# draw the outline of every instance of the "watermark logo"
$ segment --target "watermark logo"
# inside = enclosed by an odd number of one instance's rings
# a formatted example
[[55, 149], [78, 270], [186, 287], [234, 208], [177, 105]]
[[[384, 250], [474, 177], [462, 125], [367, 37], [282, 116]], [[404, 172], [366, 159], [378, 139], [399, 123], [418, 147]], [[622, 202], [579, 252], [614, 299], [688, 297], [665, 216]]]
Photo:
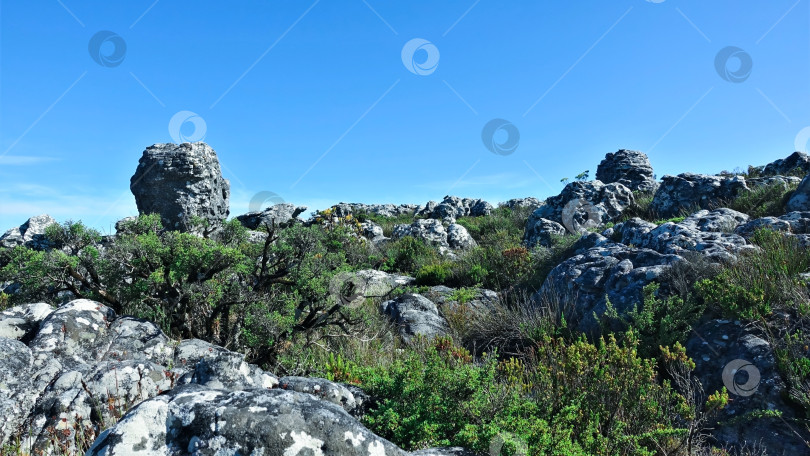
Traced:
[[593, 228], [598, 228], [602, 220], [602, 212], [599, 207], [588, 201], [582, 198], [577, 198], [568, 202], [564, 207], [561, 215], [562, 223], [569, 232], [573, 234], [582, 234]]
[[428, 40], [418, 38], [414, 38], [406, 43], [403, 47], [401, 53], [402, 62], [409, 71], [415, 74], [424, 76], [432, 74], [437, 68], [440, 56], [438, 48]]
[[752, 363], [742, 359], [735, 359], [727, 364], [724, 368], [722, 374], [723, 383], [728, 391], [736, 395], [745, 397], [753, 395], [757, 390], [760, 383], [761, 375], [759, 369], [755, 367]]
[[[729, 46], [720, 50], [717, 54], [714, 61], [716, 71], [720, 77], [727, 81], [734, 83], [740, 83], [745, 81], [750, 76], [753, 64], [751, 56], [741, 48], [733, 46]], [[737, 62], [736, 68], [733, 62]]]
[[356, 308], [362, 305], [365, 301], [365, 293], [367, 281], [353, 273], [345, 271], [337, 274], [330, 280], [329, 287], [329, 295], [336, 303], [349, 308]]
[[88, 44], [88, 50], [91, 57], [96, 63], [102, 66], [110, 68], [119, 66], [124, 60], [126, 54], [127, 48], [125, 40], [120, 36], [113, 32], [104, 30], [96, 33], [90, 40]]
[[482, 140], [486, 148], [492, 153], [505, 156], [514, 153], [519, 144], [520, 134], [516, 126], [504, 119], [497, 118], [491, 120], [483, 127], [481, 135]]
[[489, 450], [489, 454], [492, 456], [500, 456], [505, 449], [513, 450], [509, 453], [517, 456], [525, 456], [529, 454], [528, 445], [521, 439], [508, 432], [500, 432], [490, 441]]
[[808, 148], [808, 141], [810, 141], [810, 126], [808, 126], [799, 131], [795, 138], [794, 143], [794, 150], [807, 153]]
[[[190, 111], [181, 111], [173, 115], [169, 122], [168, 128], [172, 139], [176, 144], [187, 143], [202, 141], [205, 137], [207, 130], [206, 122], [202, 117], [195, 113]], [[193, 129], [190, 133], [184, 128], [189, 123]]]
[[285, 201], [282, 197], [275, 193], [270, 191], [261, 191], [253, 196], [250, 201], [248, 207], [248, 212], [259, 212], [265, 210], [265, 203], [270, 202], [269, 206], [285, 203]]

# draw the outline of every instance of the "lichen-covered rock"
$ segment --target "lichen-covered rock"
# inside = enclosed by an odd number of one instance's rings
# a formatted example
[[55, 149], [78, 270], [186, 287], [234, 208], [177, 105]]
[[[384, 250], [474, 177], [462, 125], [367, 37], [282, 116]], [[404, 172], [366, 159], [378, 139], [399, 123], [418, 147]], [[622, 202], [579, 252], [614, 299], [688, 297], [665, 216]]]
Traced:
[[564, 225], [570, 232], [583, 232], [588, 228], [595, 228], [617, 219], [622, 213], [626, 209], [634, 203], [632, 191], [621, 183], [604, 184], [599, 180], [583, 182], [574, 182], [567, 184], [559, 195], [548, 198], [542, 206], [533, 211], [527, 222], [527, 228], [533, 228], [537, 223], [539, 219], [545, 219]]
[[559, 223], [543, 218], [530, 217], [524, 232], [524, 242], [527, 247], [531, 248], [537, 245], [548, 247], [552, 245], [554, 236], [562, 236], [568, 233], [566, 228]]
[[[707, 395], [726, 387], [730, 397], [727, 407], [721, 408], [714, 420], [720, 424], [710, 423], [713, 437], [722, 445], [741, 446], [746, 443], [756, 442], [770, 454], [807, 454], [806, 441], [810, 441], [810, 432], [802, 426], [785, 425], [798, 418], [794, 407], [786, 401], [787, 389], [776, 365], [773, 349], [763, 335], [750, 326], [739, 321], [719, 320], [709, 320], [695, 327], [686, 344], [687, 355], [695, 362], [694, 374], [701, 382]], [[740, 419], [753, 411], [778, 411], [781, 416]]]
[[432, 201], [428, 202], [424, 207], [419, 209], [417, 215], [423, 216], [434, 219], [443, 220], [447, 219], [454, 220], [460, 217], [470, 216], [474, 217], [491, 215], [490, 214], [494, 207], [489, 203], [480, 199], [462, 198], [454, 196], [445, 196], [442, 202], [437, 204]]
[[608, 153], [598, 166], [596, 174], [596, 179], [606, 183], [621, 183], [633, 191], [653, 192], [656, 188], [657, 184], [654, 178], [653, 169], [646, 154], [638, 151], [622, 149], [614, 153]]
[[[442, 285], [432, 287], [422, 294], [427, 298], [435, 303], [441, 312], [454, 311], [458, 306], [462, 304], [458, 290]], [[472, 295], [463, 299], [463, 305], [476, 310], [484, 312], [492, 309], [499, 304], [500, 300], [498, 294], [491, 290], [477, 288], [472, 289], [466, 289], [465, 293], [471, 291]]]
[[298, 216], [307, 210], [307, 206], [298, 206], [288, 203], [280, 203], [269, 207], [261, 211], [250, 212], [236, 217], [242, 225], [249, 229], [254, 230], [261, 226], [266, 225], [280, 227], [285, 227], [299, 220]]
[[794, 211], [779, 217], [765, 217], [753, 220], [736, 228], [735, 232], [747, 239], [751, 238], [758, 229], [768, 229], [782, 232], [797, 239], [802, 246], [806, 247], [810, 247], [810, 212], [804, 212]]
[[476, 245], [474, 241], [465, 228], [461, 225], [452, 223], [446, 229], [440, 220], [432, 219], [421, 219], [414, 221], [411, 225], [404, 224], [396, 225], [392, 234], [392, 239], [399, 239], [406, 236], [410, 236], [415, 237], [439, 248], [462, 249], [470, 248]]
[[[222, 177], [218, 159], [215, 151], [204, 142], [179, 144], [163, 143], [150, 146], [144, 151], [134, 175], [131, 179], [130, 188], [135, 198], [138, 210], [142, 214], [160, 213], [164, 228], [174, 230], [199, 232], [203, 234], [216, 232], [229, 214], [230, 183]], [[192, 221], [193, 217], [199, 217], [208, 223], [208, 227], [202, 229], [193, 225]]]
[[442, 336], [446, 334], [448, 327], [446, 320], [439, 314], [436, 304], [419, 294], [404, 294], [392, 300], [386, 301], [380, 305], [381, 312], [389, 317], [398, 327], [403, 341], [409, 343], [415, 336], [420, 335], [430, 338]]
[[667, 218], [679, 215], [680, 211], [698, 207], [702, 209], [712, 209], [721, 203], [731, 201], [741, 192], [748, 191], [745, 178], [738, 176], [718, 176], [688, 173], [684, 173], [676, 176], [664, 176], [660, 185], [654, 196], [650, 208], [658, 217]]
[[621, 244], [605, 243], [600, 246], [591, 248], [566, 260], [557, 266], [550, 272], [540, 290], [533, 299], [538, 305], [549, 299], [555, 299], [564, 303], [565, 316], [570, 326], [589, 334], [598, 333], [599, 325], [593, 314], [599, 317], [606, 312], [606, 296], [621, 316], [643, 301], [643, 287], [656, 279], [675, 262], [684, 260], [679, 255], [662, 254], [650, 249], [631, 248]]
[[292, 376], [286, 376], [278, 379], [278, 387], [284, 389], [313, 395], [313, 396], [340, 406], [348, 413], [353, 416], [359, 418], [364, 410], [364, 401], [368, 400], [368, 397], [363, 395], [357, 395], [344, 385], [320, 378]]
[[786, 209], [789, 211], [810, 211], [810, 175], [807, 175], [801, 182], [786, 204]]
[[43, 320], [55, 310], [52, 306], [46, 303], [36, 303], [24, 305], [16, 306], [0, 312], [0, 337], [19, 340], [27, 343], [38, 329], [41, 322]]
[[106, 456], [140, 454], [159, 454], [168, 455], [203, 454], [328, 455], [404, 455], [403, 451], [387, 441], [371, 433], [341, 407], [308, 394], [277, 388], [270, 390], [252, 390], [231, 392], [207, 388], [197, 385], [177, 387], [168, 393], [144, 402], [133, 409], [112, 428], [101, 435], [86, 454], [90, 456]]
[[57, 223], [53, 218], [46, 214], [29, 218], [26, 222], [19, 226], [8, 230], [0, 238], [0, 247], [11, 248], [22, 245], [39, 250], [48, 249], [50, 245], [45, 236], [45, 231], [48, 226]]
[[680, 222], [669, 222], [658, 225], [635, 218], [614, 227], [617, 232], [621, 233], [621, 241], [624, 245], [651, 249], [663, 254], [681, 254], [685, 251], [696, 251], [712, 259], [732, 259], [738, 251], [754, 248], [741, 236], [733, 233], [739, 225], [748, 221], [747, 215], [725, 208], [710, 211], [704, 210], [695, 213]]
[[20, 429], [33, 407], [38, 394], [31, 383], [31, 374], [33, 370], [33, 357], [29, 348], [20, 341], [0, 336], [0, 417], [0, 447], [4, 446]]
[[803, 175], [810, 173], [810, 156], [804, 153], [796, 151], [784, 159], [779, 159], [765, 166], [761, 172], [761, 175], [766, 176], [787, 175], [795, 173], [799, 173]]
[[360, 230], [362, 236], [373, 243], [377, 243], [386, 239], [387, 239], [384, 235], [383, 228], [379, 225], [371, 221], [366, 221], [361, 223]]
[[507, 201], [498, 204], [499, 207], [506, 207], [513, 210], [519, 208], [528, 208], [533, 210], [541, 206], [543, 202], [533, 197], [529, 197], [525, 198], [519, 198], [511, 199]]

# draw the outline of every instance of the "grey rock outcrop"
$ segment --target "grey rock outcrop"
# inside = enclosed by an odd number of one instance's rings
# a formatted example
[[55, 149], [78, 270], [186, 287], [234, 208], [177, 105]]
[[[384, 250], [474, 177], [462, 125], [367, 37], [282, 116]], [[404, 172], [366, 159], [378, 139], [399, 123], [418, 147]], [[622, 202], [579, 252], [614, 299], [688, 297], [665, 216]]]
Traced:
[[[762, 334], [738, 321], [720, 320], [709, 320], [695, 327], [686, 344], [687, 353], [695, 363], [694, 375], [701, 381], [705, 394], [710, 394], [724, 387], [729, 391], [730, 400], [715, 419], [725, 425], [714, 426], [713, 437], [722, 445], [741, 446], [747, 443], [756, 442], [770, 454], [807, 454], [806, 440], [810, 440], [808, 430], [800, 426], [785, 426], [797, 418], [795, 408], [784, 399], [788, 396], [786, 386], [776, 366], [773, 349]], [[782, 417], [765, 417], [750, 419], [740, 419], [751, 412], [760, 410], [779, 411]]]
[[789, 211], [810, 211], [810, 174], [804, 178], [786, 204], [786, 209]]
[[52, 306], [46, 303], [35, 303], [13, 307], [4, 311], [0, 312], [0, 338], [5, 338], [25, 341], [26, 343], [32, 339], [38, 329], [41, 322], [55, 310]]
[[702, 209], [713, 209], [717, 206], [734, 199], [741, 192], [748, 191], [745, 178], [738, 176], [718, 176], [686, 173], [675, 176], [664, 176], [660, 185], [654, 196], [650, 208], [659, 218], [668, 218], [676, 216], [682, 211], [692, 209], [696, 207]]
[[45, 236], [45, 231], [48, 226], [57, 223], [53, 218], [46, 214], [29, 218], [25, 223], [18, 227], [13, 228], [5, 232], [0, 238], [0, 247], [11, 248], [22, 245], [39, 250], [47, 249], [50, 246]]
[[141, 214], [155, 213], [160, 214], [164, 227], [170, 230], [191, 231], [202, 232], [192, 225], [192, 217], [200, 217], [210, 225], [203, 232], [208, 233], [215, 232], [229, 213], [230, 183], [222, 177], [218, 159], [215, 151], [204, 142], [179, 144], [163, 143], [150, 146], [144, 151], [134, 175], [131, 179], [130, 188], [135, 198], [138, 209]]
[[430, 338], [441, 336], [446, 334], [448, 327], [446, 320], [440, 315], [435, 303], [420, 294], [404, 294], [392, 300], [383, 302], [380, 306], [381, 312], [386, 315], [398, 326], [401, 338], [408, 344], [415, 336], [420, 335]]
[[765, 166], [761, 172], [761, 175], [766, 176], [775, 176], [779, 175], [784, 176], [795, 173], [799, 173], [803, 175], [810, 173], [810, 156], [804, 153], [796, 151], [784, 159], [779, 159]]
[[480, 199], [462, 198], [454, 196], [445, 196], [442, 202], [437, 204], [432, 201], [428, 203], [417, 212], [418, 215], [434, 219], [442, 220], [447, 219], [454, 220], [460, 217], [474, 217], [490, 215], [494, 207], [489, 203]]
[[367, 221], [361, 223], [360, 230], [362, 236], [368, 240], [376, 243], [388, 239], [384, 236], [384, 232], [382, 227], [375, 223], [367, 220]]
[[567, 184], [559, 195], [546, 199], [545, 203], [534, 211], [528, 219], [524, 236], [524, 241], [528, 242], [534, 233], [538, 232], [537, 226], [542, 218], [562, 225], [571, 233], [583, 233], [589, 228], [596, 228], [618, 218], [622, 212], [634, 203], [634, 198], [631, 190], [622, 184], [616, 183], [604, 184], [600, 180], [584, 182], [574, 182]]
[[356, 215], [359, 213], [365, 213], [385, 217], [396, 217], [402, 215], [414, 215], [419, 206], [415, 204], [374, 204], [352, 203], [341, 203], [331, 207], [334, 214], [339, 217], [344, 217], [348, 215]]
[[641, 248], [648, 248], [664, 254], [681, 254], [685, 251], [696, 251], [714, 260], [731, 259], [740, 251], [753, 248], [741, 235], [734, 234], [734, 230], [749, 219], [747, 215], [725, 208], [721, 208], [712, 211], [704, 210], [695, 213], [678, 223], [670, 222], [659, 225], [635, 218], [615, 226], [614, 230], [619, 233], [623, 244]]
[[684, 259], [677, 255], [662, 254], [650, 249], [631, 248], [624, 245], [605, 242], [600, 246], [591, 248], [566, 260], [557, 266], [550, 272], [540, 290], [532, 298], [537, 305], [542, 305], [549, 300], [559, 303], [560, 310], [571, 326], [589, 334], [596, 334], [599, 329], [599, 323], [594, 316], [600, 317], [606, 312], [606, 296], [621, 316], [643, 301], [643, 287], [655, 280], [674, 263]]
[[465, 228], [461, 225], [453, 223], [446, 228], [440, 220], [432, 219], [422, 219], [414, 221], [411, 225], [404, 224], [396, 225], [392, 234], [392, 239], [399, 239], [406, 236], [411, 236], [422, 240], [441, 249], [467, 249], [475, 246], [476, 244]]
[[765, 217], [753, 220], [736, 228], [735, 233], [749, 239], [753, 236], [756, 231], [760, 229], [768, 229], [782, 232], [789, 236], [793, 236], [798, 240], [800, 244], [806, 247], [810, 247], [810, 212], [804, 212], [794, 211], [779, 217]]
[[475, 310], [486, 311], [493, 308], [499, 304], [500, 300], [498, 294], [491, 290], [476, 288], [471, 290], [472, 296], [463, 302], [459, 302], [459, 296], [456, 289], [441, 285], [439, 286], [434, 286], [422, 294], [431, 301], [435, 303], [440, 312], [453, 311], [460, 305], [464, 305]]
[[261, 211], [250, 212], [236, 217], [242, 225], [249, 229], [254, 230], [266, 224], [272, 226], [285, 227], [299, 220], [298, 216], [307, 210], [307, 206], [298, 206], [288, 203], [280, 203], [269, 207]]
[[251, 390], [232, 392], [207, 388], [197, 385], [177, 387], [168, 393], [140, 404], [120, 420], [117, 425], [102, 434], [87, 452], [88, 456], [135, 454], [183, 455], [188, 454], [280, 454], [345, 455], [401, 455], [406, 454], [388, 441], [374, 435], [341, 407], [329, 401], [322, 400], [310, 394], [277, 388], [270, 390]]
[[608, 153], [597, 168], [596, 179], [606, 183], [621, 183], [633, 191], [653, 192], [656, 188], [657, 184], [654, 178], [653, 169], [646, 154], [638, 151], [622, 149], [614, 153]]

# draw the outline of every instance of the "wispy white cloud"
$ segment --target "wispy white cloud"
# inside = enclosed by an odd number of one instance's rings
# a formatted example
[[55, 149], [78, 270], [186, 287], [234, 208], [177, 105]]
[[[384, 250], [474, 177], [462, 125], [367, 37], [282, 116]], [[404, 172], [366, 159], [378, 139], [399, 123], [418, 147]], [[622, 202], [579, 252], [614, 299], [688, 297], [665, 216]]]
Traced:
[[12, 155], [0, 156], [0, 166], [22, 166], [33, 165], [58, 160], [54, 157], [34, 156]]

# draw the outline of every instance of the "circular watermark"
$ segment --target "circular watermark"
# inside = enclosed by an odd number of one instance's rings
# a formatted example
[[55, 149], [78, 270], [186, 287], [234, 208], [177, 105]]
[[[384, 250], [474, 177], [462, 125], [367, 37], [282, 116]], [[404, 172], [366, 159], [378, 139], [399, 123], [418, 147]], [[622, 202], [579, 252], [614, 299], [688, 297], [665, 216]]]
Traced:
[[[409, 71], [415, 74], [424, 76], [432, 74], [437, 68], [440, 56], [438, 48], [429, 41], [421, 38], [414, 38], [406, 43], [403, 47], [401, 53], [402, 62]], [[417, 57], [423, 57], [418, 59]]]
[[248, 212], [259, 212], [265, 210], [264, 204], [267, 202], [271, 202], [270, 206], [285, 203], [285, 201], [282, 197], [275, 193], [270, 191], [261, 191], [254, 195], [251, 199], [248, 206]]
[[[168, 128], [172, 139], [176, 144], [197, 142], [203, 140], [206, 134], [207, 130], [206, 122], [202, 117], [195, 113], [190, 111], [180, 111], [173, 115], [169, 122]], [[194, 129], [189, 133], [183, 131], [183, 127], [189, 122]]]
[[[738, 47], [732, 46], [727, 46], [719, 51], [716, 55], [714, 62], [716, 71], [720, 77], [727, 81], [734, 83], [741, 83], [748, 79], [751, 73], [753, 62], [750, 54]], [[734, 61], [738, 62], [736, 69], [733, 64]]]
[[756, 392], [760, 383], [761, 375], [759, 369], [755, 367], [752, 363], [742, 359], [735, 359], [725, 365], [722, 374], [723, 383], [729, 392], [739, 396], [751, 396]]
[[494, 154], [506, 156], [514, 153], [519, 144], [520, 136], [518, 128], [510, 122], [503, 119], [497, 118], [489, 121], [483, 128], [481, 134], [482, 141], [487, 149]]
[[508, 432], [500, 432], [490, 441], [489, 450], [489, 454], [492, 456], [500, 456], [505, 446], [514, 447], [513, 455], [518, 456], [525, 456], [529, 454], [528, 445], [521, 439]]
[[795, 151], [807, 153], [808, 147], [808, 141], [810, 141], [810, 126], [808, 126], [799, 131], [795, 138], [794, 143]]
[[110, 68], [119, 66], [124, 60], [127, 48], [125, 40], [117, 34], [111, 31], [104, 30], [98, 32], [92, 36], [88, 44], [88, 50], [91, 57], [96, 63], [102, 66]]
[[362, 305], [365, 301], [366, 280], [353, 273], [344, 271], [337, 274], [330, 280], [329, 287], [329, 295], [340, 305], [351, 308], [356, 308]]
[[591, 228], [596, 228], [601, 225], [602, 217], [602, 211], [594, 204], [582, 198], [577, 198], [568, 202], [564, 207], [561, 215], [562, 223], [569, 232], [573, 234], [582, 234], [586, 232]]

